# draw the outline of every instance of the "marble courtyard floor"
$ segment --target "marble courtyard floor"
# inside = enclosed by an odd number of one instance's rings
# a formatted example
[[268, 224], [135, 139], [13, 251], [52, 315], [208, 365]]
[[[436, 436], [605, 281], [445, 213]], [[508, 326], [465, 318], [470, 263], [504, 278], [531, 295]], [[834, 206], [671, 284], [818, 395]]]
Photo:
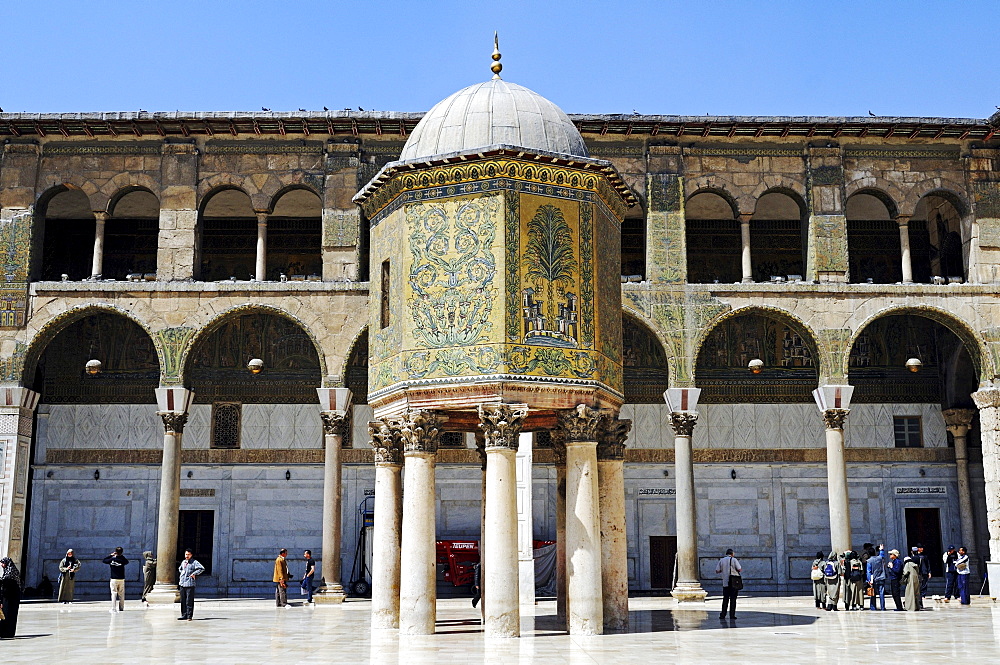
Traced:
[[740, 599], [738, 621], [719, 621], [720, 599], [710, 599], [703, 610], [678, 608], [670, 598], [631, 598], [631, 633], [574, 639], [557, 629], [553, 601], [539, 602], [535, 617], [523, 617], [522, 639], [486, 640], [468, 599], [445, 599], [438, 602], [438, 634], [427, 637], [399, 637], [395, 631], [370, 631], [368, 619], [370, 604], [366, 601], [350, 601], [341, 606], [274, 608], [273, 600], [209, 599], [198, 601], [193, 622], [176, 621], [177, 611], [144, 608], [130, 600], [124, 613], [108, 614], [109, 602], [80, 602], [69, 606], [33, 602], [22, 605], [17, 639], [0, 642], [0, 663], [69, 663], [77, 665], [224, 663], [284, 664], [331, 662], [379, 665], [542, 663], [546, 665], [606, 663], [785, 663], [936, 662], [947, 661], [996, 662], [1000, 657], [1000, 605], [977, 596], [970, 607], [927, 602], [933, 610], [920, 613], [891, 612], [825, 612], [813, 609], [810, 597]]

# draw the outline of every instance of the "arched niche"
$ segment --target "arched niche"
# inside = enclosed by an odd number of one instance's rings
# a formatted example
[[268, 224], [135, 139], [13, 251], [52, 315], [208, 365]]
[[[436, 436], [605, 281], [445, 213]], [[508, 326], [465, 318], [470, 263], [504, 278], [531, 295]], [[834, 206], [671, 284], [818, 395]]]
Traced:
[[64, 273], [69, 280], [81, 280], [91, 276], [96, 223], [89, 199], [83, 191], [63, 186], [55, 189], [43, 196], [36, 211], [37, 220], [36, 231], [41, 237], [40, 247], [36, 244], [36, 251], [40, 249], [40, 259], [33, 262], [32, 279], [59, 280]]
[[200, 261], [199, 266], [201, 279], [207, 281], [225, 280], [234, 277], [240, 281], [254, 278], [256, 256], [257, 218], [249, 196], [240, 189], [226, 188], [210, 193], [202, 204], [199, 214]]
[[278, 196], [267, 221], [267, 256], [266, 279], [277, 281], [282, 273], [289, 277], [298, 276], [322, 275], [321, 239], [322, 205], [319, 197], [309, 189], [297, 188], [286, 191]]
[[159, 224], [159, 199], [149, 190], [137, 188], [123, 192], [111, 201], [110, 216], [105, 225], [105, 233], [103, 263], [103, 277], [120, 280], [131, 274], [155, 274]]
[[779, 276], [787, 279], [789, 275], [796, 275], [801, 278], [804, 274], [806, 238], [808, 229], [806, 207], [797, 195], [782, 191], [773, 191], [763, 194], [757, 201], [754, 213], [750, 221], [750, 243], [753, 277], [756, 282], [768, 282], [772, 276]]
[[934, 191], [921, 198], [909, 222], [913, 276], [915, 282], [930, 282], [934, 276], [965, 281], [967, 273], [968, 247], [971, 233], [963, 227], [963, 205], [951, 192]]
[[736, 219], [732, 202], [716, 191], [703, 191], [694, 194], [685, 202], [685, 232], [687, 259], [687, 282], [692, 283], [729, 283], [738, 282], [742, 280], [741, 257], [741, 229]]
[[895, 218], [895, 204], [883, 193], [872, 190], [863, 190], [848, 197], [845, 208], [850, 281], [856, 283], [894, 284], [902, 280], [900, 232]]
[[354, 404], [367, 404], [368, 382], [368, 369], [369, 347], [368, 332], [366, 328], [358, 337], [352, 348], [346, 364], [344, 381], [346, 385], [352, 392], [352, 399]]
[[669, 374], [666, 354], [660, 342], [653, 332], [634, 317], [623, 313], [622, 320], [624, 395], [626, 403], [637, 404], [664, 404], [663, 393], [669, 386]]
[[[704, 403], [788, 403], [813, 401], [812, 392], [818, 385], [817, 350], [815, 341], [803, 327], [765, 312], [748, 312], [727, 317], [715, 325], [705, 339], [697, 355], [695, 371], [695, 383], [702, 391], [700, 401]], [[747, 365], [754, 359], [762, 360], [764, 364], [760, 374], [751, 373]]]

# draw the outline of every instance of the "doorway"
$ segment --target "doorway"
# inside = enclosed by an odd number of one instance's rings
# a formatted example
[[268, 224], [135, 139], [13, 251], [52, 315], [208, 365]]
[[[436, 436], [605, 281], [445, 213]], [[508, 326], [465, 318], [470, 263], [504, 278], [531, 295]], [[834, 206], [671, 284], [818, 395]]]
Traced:
[[677, 536], [649, 536], [649, 551], [650, 589], [671, 589], [673, 585], [673, 575], [677, 544]]
[[920, 544], [924, 546], [924, 554], [929, 558], [932, 575], [936, 578], [943, 577], [942, 546], [939, 508], [906, 508], [905, 513], [907, 549]]
[[192, 549], [193, 555], [205, 568], [205, 575], [212, 575], [213, 548], [214, 542], [214, 510], [179, 510], [179, 520], [177, 550], [177, 561], [183, 560], [184, 550], [188, 548]]

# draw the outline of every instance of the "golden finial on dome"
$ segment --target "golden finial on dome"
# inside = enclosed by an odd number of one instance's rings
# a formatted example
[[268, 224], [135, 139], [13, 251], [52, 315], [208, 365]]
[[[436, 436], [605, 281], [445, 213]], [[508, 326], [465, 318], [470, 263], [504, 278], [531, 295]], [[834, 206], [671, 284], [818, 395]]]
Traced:
[[494, 40], [494, 51], [492, 55], [492, 60], [494, 61], [491, 66], [491, 70], [494, 74], [493, 79], [500, 79], [500, 73], [502, 69], [502, 64], [500, 63], [501, 55], [498, 44], [498, 33], [495, 31]]

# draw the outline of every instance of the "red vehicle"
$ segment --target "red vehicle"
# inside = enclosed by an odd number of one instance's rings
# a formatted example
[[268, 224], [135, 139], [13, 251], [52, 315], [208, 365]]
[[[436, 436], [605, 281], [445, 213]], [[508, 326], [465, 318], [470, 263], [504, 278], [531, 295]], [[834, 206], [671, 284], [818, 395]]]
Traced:
[[436, 563], [443, 568], [445, 581], [449, 581], [455, 586], [466, 586], [473, 583], [473, 566], [480, 561], [479, 542], [470, 540], [438, 540], [436, 544]]

